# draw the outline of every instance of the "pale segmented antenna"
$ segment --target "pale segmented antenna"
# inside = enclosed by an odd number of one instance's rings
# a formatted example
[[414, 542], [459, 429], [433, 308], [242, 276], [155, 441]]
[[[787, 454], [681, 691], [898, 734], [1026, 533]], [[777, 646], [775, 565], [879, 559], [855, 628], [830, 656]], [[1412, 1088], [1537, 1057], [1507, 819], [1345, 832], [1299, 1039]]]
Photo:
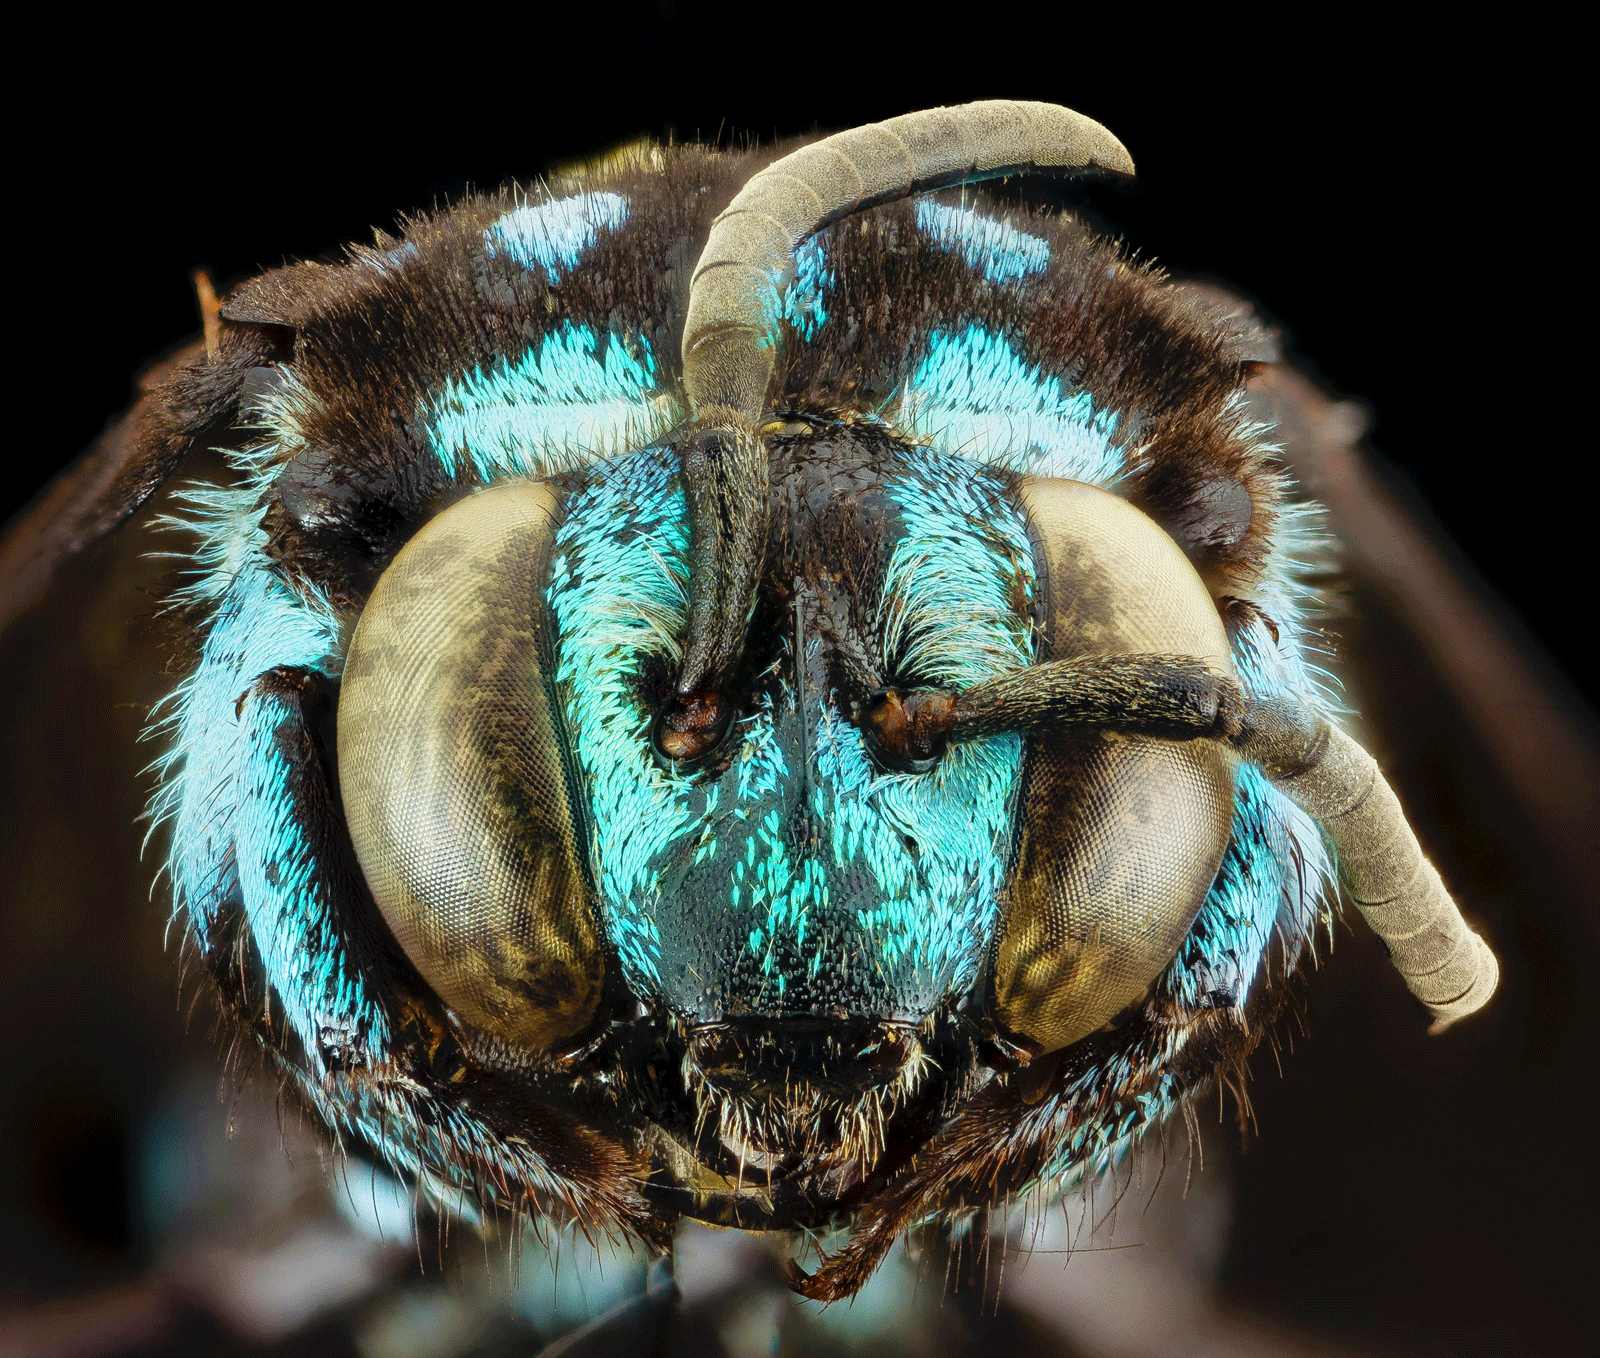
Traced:
[[1434, 866], [1426, 859], [1395, 794], [1372, 757], [1348, 735], [1299, 703], [1277, 700], [1250, 704], [1236, 743], [1297, 804], [1315, 820], [1333, 842], [1345, 888], [1371, 928], [1382, 939], [1407, 986], [1434, 1017], [1436, 1031], [1484, 1006], [1495, 992], [1499, 976], [1497, 960], [1485, 941], [1468, 926]]
[[1125, 148], [1100, 124], [1060, 106], [1034, 102], [986, 101], [919, 112], [831, 136], [780, 159], [751, 179], [716, 220], [692, 279], [682, 349], [684, 382], [698, 431], [681, 455], [694, 535], [688, 634], [676, 694], [657, 729], [658, 746], [671, 758], [692, 759], [715, 745], [731, 715], [720, 692], [739, 659], [765, 548], [768, 466], [758, 427], [773, 367], [778, 288], [796, 248], [818, 231], [855, 212], [928, 190], [1015, 173], [1101, 169], [1131, 174], [1134, 166]]

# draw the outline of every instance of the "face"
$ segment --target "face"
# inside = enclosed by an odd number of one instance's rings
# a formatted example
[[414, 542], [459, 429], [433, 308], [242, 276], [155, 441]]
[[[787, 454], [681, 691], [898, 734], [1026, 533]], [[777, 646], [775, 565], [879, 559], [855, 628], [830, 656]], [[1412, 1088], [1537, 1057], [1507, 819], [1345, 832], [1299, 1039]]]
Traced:
[[[1014, 604], [1027, 598], [1030, 561], [1022, 519], [994, 484], [970, 484], [971, 513], [936, 503], [933, 462], [878, 431], [845, 427], [812, 432], [799, 423], [782, 445], [773, 543], [745, 671], [738, 733], [703, 770], [660, 767], [646, 741], [618, 742], [611, 733], [638, 726], [649, 684], [669, 672], [687, 571], [684, 505], [663, 458], [646, 453], [579, 493], [557, 541], [569, 571], [551, 593], [564, 663], [616, 674], [611, 694], [575, 685], [564, 713], [591, 826], [591, 871], [603, 885], [608, 928], [618, 937], [639, 937], [623, 967], [628, 984], [689, 1024], [845, 1018], [915, 1030], [942, 1002], [972, 985], [993, 923], [1020, 771], [1020, 739], [1004, 736], [962, 747], [927, 776], [886, 776], [866, 746], [857, 713], [919, 658], [935, 682], [964, 666], [983, 676], [1031, 658], [1030, 619]], [[608, 630], [630, 616], [661, 620], [617, 674], [602, 651]], [[939, 654], [928, 633], [959, 613], [974, 624], [973, 645]], [[928, 554], [942, 527], [967, 556], [943, 569]], [[631, 513], [620, 535], [606, 508], [620, 486], [630, 486]], [[930, 618], [927, 601], [942, 584], [949, 613]]]
[[969, 689], [1047, 660], [1117, 651], [1179, 652], [1229, 667], [1226, 632], [1197, 574], [1165, 533], [1119, 498], [1079, 481], [1005, 476], [909, 441], [889, 423], [790, 412], [772, 423], [769, 536], [727, 740], [694, 765], [662, 757], [651, 730], [681, 648], [692, 533], [671, 439], [552, 483], [508, 480], [471, 495], [432, 519], [400, 551], [365, 604], [345, 661], [337, 724], [343, 805], [365, 880], [400, 946], [451, 1011], [519, 1051], [584, 1053], [576, 1063], [626, 1088], [641, 1051], [682, 1074], [649, 1090], [654, 1135], [674, 1137], [698, 1176], [689, 1213], [770, 1226], [827, 1220], [818, 1212], [992, 1072], [1000, 1041], [1026, 1052], [1057, 1052], [1111, 1021], [1165, 971], [1205, 901], [1232, 836], [1236, 763], [1221, 747], [1087, 732], [1032, 741], [1007, 730], [951, 745], [911, 769], [890, 762], [875, 721], [887, 692]]

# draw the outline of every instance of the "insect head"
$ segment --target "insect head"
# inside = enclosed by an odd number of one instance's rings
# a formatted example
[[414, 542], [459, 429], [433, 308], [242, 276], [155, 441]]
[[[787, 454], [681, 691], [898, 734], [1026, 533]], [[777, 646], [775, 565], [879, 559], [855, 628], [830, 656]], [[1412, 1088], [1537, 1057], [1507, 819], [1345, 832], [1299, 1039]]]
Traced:
[[229, 1011], [329, 1128], [455, 1211], [546, 1214], [666, 1246], [680, 1216], [757, 1230], [849, 1230], [844, 1243], [794, 1286], [819, 1298], [851, 1295], [907, 1226], [1070, 1185], [1105, 1169], [1257, 1043], [1313, 937], [1335, 871], [1440, 1023], [1480, 1007], [1495, 986], [1494, 957], [1460, 919], [1372, 760], [1333, 724], [1308, 660], [1299, 577], [1316, 525], [1277, 462], [1270, 432], [1245, 418], [1230, 327], [1072, 222], [939, 190], [1012, 173], [1132, 172], [1127, 152], [1099, 124], [1051, 105], [992, 102], [915, 114], [825, 139], [776, 160], [691, 147], [644, 153], [535, 196], [477, 196], [329, 265], [298, 264], [247, 282], [222, 303], [213, 344], [133, 413], [118, 465], [34, 538], [40, 568], [130, 511], [200, 443], [223, 450], [231, 479], [190, 488], [170, 526], [199, 537], [182, 603], [196, 620], [197, 659], [164, 712], [157, 798], [177, 912]]

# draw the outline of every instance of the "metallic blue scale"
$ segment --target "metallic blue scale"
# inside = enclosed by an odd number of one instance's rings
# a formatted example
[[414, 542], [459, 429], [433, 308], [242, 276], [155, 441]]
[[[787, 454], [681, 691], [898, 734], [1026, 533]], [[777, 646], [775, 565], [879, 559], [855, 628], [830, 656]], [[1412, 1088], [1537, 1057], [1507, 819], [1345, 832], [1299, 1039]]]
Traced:
[[1049, 245], [1044, 239], [1021, 231], [1007, 223], [984, 216], [971, 209], [952, 206], [925, 198], [916, 205], [917, 228], [946, 248], [957, 251], [971, 268], [981, 270], [992, 283], [1007, 283], [1043, 271], [1050, 260]]
[[[421, 1195], [469, 1221], [477, 1218], [479, 1185], [467, 1157], [504, 1169], [497, 1176], [554, 1190], [561, 1180], [524, 1145], [505, 1143], [464, 1112], [386, 1074], [389, 1026], [343, 944], [331, 904], [317, 889], [310, 852], [286, 798], [287, 770], [274, 744], [282, 715], [253, 694], [236, 710], [257, 676], [277, 666], [301, 666], [336, 674], [342, 637], [335, 615], [318, 599], [293, 593], [270, 568], [259, 523], [262, 489], [284, 448], [294, 446], [293, 406], [301, 397], [293, 392], [272, 414], [278, 440], [244, 451], [236, 459], [245, 481], [236, 488], [198, 487], [186, 491], [187, 510], [161, 525], [199, 535], [198, 572], [181, 601], [215, 610], [198, 667], [173, 694], [153, 731], [171, 738], [170, 750], [155, 764], [159, 779], [151, 820], [172, 827], [167, 865], [176, 907], [202, 951], [213, 947], [212, 923], [225, 904], [242, 906], [268, 982], [303, 1047], [304, 1064], [284, 1059], [281, 1066], [337, 1135], [350, 1134], [379, 1149], [387, 1163], [416, 1184]], [[363, 1068], [353, 1073], [329, 1069], [322, 1056], [330, 1038]]]
[[901, 987], [912, 1007], [928, 1007], [974, 983], [985, 941], [996, 923], [999, 894], [1009, 868], [1010, 833], [1022, 760], [1021, 737], [1005, 735], [955, 746], [927, 775], [882, 774], [874, 767], [859, 731], [831, 706], [816, 730], [818, 808], [826, 826], [833, 872], [847, 875], [859, 864], [869, 871], [867, 902], [856, 909], [856, 919], [874, 957], [887, 970], [910, 971], [912, 980]]
[[504, 215], [485, 232], [485, 246], [491, 255], [507, 257], [526, 269], [542, 269], [551, 285], [575, 267], [601, 231], [616, 231], [628, 217], [627, 201], [613, 192], [583, 193], [551, 202], [523, 206]]
[[[1318, 634], [1308, 627], [1305, 610], [1319, 607], [1321, 597], [1313, 578], [1329, 569], [1333, 553], [1321, 506], [1293, 499], [1294, 485], [1286, 475], [1280, 482], [1282, 496], [1275, 510], [1277, 527], [1267, 544], [1267, 554], [1251, 590], [1251, 603], [1273, 624], [1269, 627], [1261, 616], [1253, 616], [1237, 629], [1232, 655], [1244, 689], [1253, 697], [1291, 696], [1329, 713], [1343, 710], [1337, 677], [1310, 659], [1321, 651]], [[1238, 436], [1270, 455], [1281, 455], [1273, 427], [1244, 418], [1242, 398], [1236, 398], [1227, 413], [1235, 419]]]
[[660, 960], [656, 921], [661, 891], [654, 864], [696, 829], [690, 780], [663, 771], [652, 760], [648, 737], [650, 714], [639, 701], [637, 687], [647, 658], [676, 657], [686, 614], [689, 533], [685, 500], [673, 466], [661, 452], [653, 450], [621, 458], [569, 502], [567, 519], [558, 532], [548, 597], [561, 636], [555, 680], [573, 756], [582, 775], [589, 805], [588, 843], [590, 867], [628, 983], [646, 994], [654, 989]]
[[[1206, 993], [1208, 984], [1201, 972], [1220, 977], [1210, 991], [1214, 997], [1233, 991], [1242, 1005], [1257, 962], [1274, 935], [1281, 939], [1287, 965], [1293, 965], [1302, 947], [1311, 945], [1318, 921], [1332, 922], [1325, 901], [1331, 899], [1336, 870], [1325, 837], [1312, 820], [1253, 766], [1244, 765], [1237, 776], [1234, 835], [1213, 889], [1171, 971], [1175, 991], [1187, 1002]], [[1285, 507], [1280, 537], [1290, 543], [1288, 556], [1281, 541], [1254, 593], [1273, 621], [1276, 637], [1259, 616], [1236, 628], [1231, 654], [1243, 690], [1253, 698], [1292, 695], [1327, 713], [1338, 707], [1337, 691], [1332, 676], [1308, 662], [1306, 627], [1299, 601], [1311, 593], [1291, 572], [1288, 561], [1313, 562], [1318, 520], [1295, 507]], [[1197, 967], [1197, 977], [1183, 989], [1176, 985], [1187, 960]], [[1205, 938], [1203, 956], [1192, 946], [1197, 938]]]
[[372, 1001], [359, 968], [349, 954], [334, 907], [322, 888], [316, 845], [300, 820], [289, 769], [277, 740], [282, 725], [301, 720], [297, 701], [287, 712], [283, 700], [254, 692], [239, 711], [242, 757], [237, 775], [234, 853], [243, 907], [264, 969], [315, 1071], [325, 1073], [325, 1046], [364, 1065], [385, 1056], [390, 1040], [388, 1018]]
[[153, 821], [172, 823], [168, 865], [176, 909], [186, 915], [192, 935], [206, 949], [217, 912], [228, 902], [241, 903], [259, 956], [289, 1025], [300, 1038], [312, 1069], [322, 1072], [324, 1044], [339, 1048], [347, 1059], [376, 1059], [389, 1042], [388, 1024], [343, 944], [333, 906], [320, 888], [314, 847], [296, 818], [287, 765], [276, 739], [283, 721], [299, 721], [299, 713], [249, 690], [257, 676], [281, 665], [336, 672], [340, 641], [338, 622], [320, 600], [293, 593], [269, 567], [259, 517], [261, 468], [254, 453], [244, 455], [251, 478], [240, 489], [200, 488], [188, 492], [189, 517], [167, 523], [201, 533], [201, 577], [186, 590], [188, 601], [212, 604], [216, 610], [198, 668], [175, 693], [162, 724], [174, 736], [170, 750], [156, 765], [161, 780], [152, 805]]
[[917, 675], [921, 682], [962, 689], [1033, 661], [1032, 627], [1027, 615], [1016, 612], [1015, 599], [1031, 600], [1034, 581], [1032, 550], [1023, 518], [1012, 505], [1000, 478], [962, 457], [929, 451], [908, 459], [909, 474], [895, 483], [889, 493], [902, 512], [904, 534], [893, 551], [886, 574], [883, 604], [886, 659], [896, 673]]
[[508, 476], [540, 478], [650, 443], [674, 423], [677, 413], [672, 401], [658, 391], [656, 355], [647, 340], [638, 337], [630, 343], [568, 321], [516, 358], [453, 379], [419, 411], [418, 422], [447, 475], [469, 475], [484, 483]]
[[[820, 637], [808, 635], [802, 657], [787, 649], [768, 672], [766, 690], [740, 726], [740, 750], [723, 774], [695, 781], [657, 766], [647, 741], [651, 712], [640, 691], [647, 670], [674, 662], [684, 614], [688, 536], [684, 502], [670, 458], [649, 450], [605, 465], [571, 500], [558, 540], [548, 598], [558, 623], [557, 690], [588, 810], [587, 848], [604, 915], [630, 985], [663, 998], [693, 1022], [719, 1020], [735, 997], [750, 1012], [775, 1014], [841, 1011], [916, 1019], [973, 981], [999, 907], [1022, 759], [1022, 741], [1011, 734], [960, 746], [926, 776], [883, 775], [870, 761], [860, 730], [835, 705]], [[1032, 659], [1030, 632], [1014, 607], [1034, 583], [1025, 526], [994, 476], [941, 454], [912, 450], [890, 480], [901, 523], [881, 601], [901, 655], [924, 668], [931, 682], [966, 683], [1024, 665]]]
[[794, 254], [794, 276], [782, 293], [780, 303], [780, 318], [796, 330], [802, 342], [810, 342], [827, 320], [826, 295], [836, 281], [834, 273], [827, 265], [823, 235], [812, 238], [800, 247]]
[[[887, 960], [910, 962], [963, 988], [975, 978], [974, 939], [984, 940], [992, 930], [1009, 858], [1010, 827], [1024, 750], [1020, 736], [1006, 734], [956, 746], [926, 776], [877, 775], [870, 764], [861, 732], [830, 707], [817, 731], [818, 760], [833, 800], [823, 799], [824, 822], [831, 825], [837, 867], [863, 854], [882, 896], [861, 918]], [[1033, 595], [1033, 563], [1024, 521], [1006, 498], [998, 479], [961, 459], [929, 452], [908, 458], [907, 474], [894, 482], [890, 497], [901, 509], [903, 534], [892, 552], [886, 573], [881, 610], [888, 672], [936, 686], [962, 688], [1032, 663], [1033, 645], [1028, 618], [1016, 611], [1015, 600]]]
[[1028, 365], [1006, 338], [975, 324], [957, 333], [941, 331], [931, 335], [925, 357], [900, 394], [898, 408], [888, 414], [906, 436], [926, 440], [938, 449], [1016, 473], [1072, 479], [1112, 488], [1126, 468], [1124, 451], [1115, 439], [1119, 419], [1114, 412], [1097, 410], [1088, 392], [1066, 393], [1061, 380]]
[[[1294, 966], [1303, 948], [1313, 945], [1318, 922], [1329, 923], [1336, 868], [1323, 834], [1312, 820], [1253, 766], [1241, 766], [1236, 782], [1235, 821], [1232, 840], [1207, 901], [1168, 973], [1168, 990], [1186, 1004], [1223, 1004], [1231, 994], [1233, 1006], [1241, 1009], [1271, 941], [1280, 941], [1285, 969]], [[1231, 654], [1243, 689], [1251, 697], [1292, 696], [1328, 713], [1340, 705], [1335, 679], [1307, 658], [1312, 645], [1302, 606], [1316, 595], [1303, 576], [1314, 569], [1327, 548], [1319, 509], [1284, 502], [1269, 557], [1253, 591], [1253, 600], [1273, 625], [1254, 615], [1235, 629]], [[1245, 435], [1261, 441], [1270, 430], [1247, 426]]]
[[1322, 892], [1331, 885], [1332, 866], [1317, 827], [1252, 765], [1242, 765], [1237, 772], [1232, 838], [1207, 899], [1160, 985], [1187, 1008], [1242, 1008], [1271, 941], [1280, 940], [1291, 962], [1314, 931]]
[[268, 566], [259, 518], [260, 486], [253, 479], [240, 488], [199, 487], [187, 493], [188, 513], [164, 524], [200, 533], [200, 577], [184, 593], [183, 602], [213, 606], [215, 613], [198, 666], [169, 699], [154, 728], [172, 738], [169, 750], [154, 765], [160, 781], [152, 805], [152, 824], [171, 821], [172, 837], [168, 860], [176, 910], [186, 914], [197, 941], [206, 946], [210, 922], [219, 904], [237, 889], [235, 841], [252, 735], [236, 715], [236, 704], [257, 676], [277, 666], [336, 669], [341, 636], [336, 619], [320, 602], [294, 594]]

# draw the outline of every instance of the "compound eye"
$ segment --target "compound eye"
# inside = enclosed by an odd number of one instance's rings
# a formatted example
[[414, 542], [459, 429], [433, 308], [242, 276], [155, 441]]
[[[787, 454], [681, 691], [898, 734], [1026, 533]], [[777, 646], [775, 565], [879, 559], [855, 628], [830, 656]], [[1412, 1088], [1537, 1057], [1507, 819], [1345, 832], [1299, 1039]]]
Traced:
[[[1034, 739], [1020, 809], [1021, 831], [1016, 871], [994, 963], [997, 1015], [1010, 1030], [1049, 1051], [1077, 1042], [1143, 996], [1177, 953], [1219, 869], [1231, 833], [1235, 758], [1221, 741], [1177, 741], [1082, 729]], [[1113, 654], [1149, 654], [1199, 658], [1219, 673], [1234, 675], [1226, 634], [1208, 591], [1176, 544], [1148, 517], [1115, 495], [1086, 484], [1027, 478], [1018, 486], [1036, 542], [1047, 659]]]
[[578, 858], [557, 726], [547, 686], [554, 625], [546, 605], [556, 501], [547, 485], [509, 482], [471, 496], [432, 520], [406, 545], [380, 579], [357, 625], [346, 663], [338, 716], [339, 778], [352, 842], [374, 899], [402, 948], [440, 998], [468, 1022], [519, 1047], [541, 1050], [582, 1030], [596, 1012], [604, 961], [599, 928]]

